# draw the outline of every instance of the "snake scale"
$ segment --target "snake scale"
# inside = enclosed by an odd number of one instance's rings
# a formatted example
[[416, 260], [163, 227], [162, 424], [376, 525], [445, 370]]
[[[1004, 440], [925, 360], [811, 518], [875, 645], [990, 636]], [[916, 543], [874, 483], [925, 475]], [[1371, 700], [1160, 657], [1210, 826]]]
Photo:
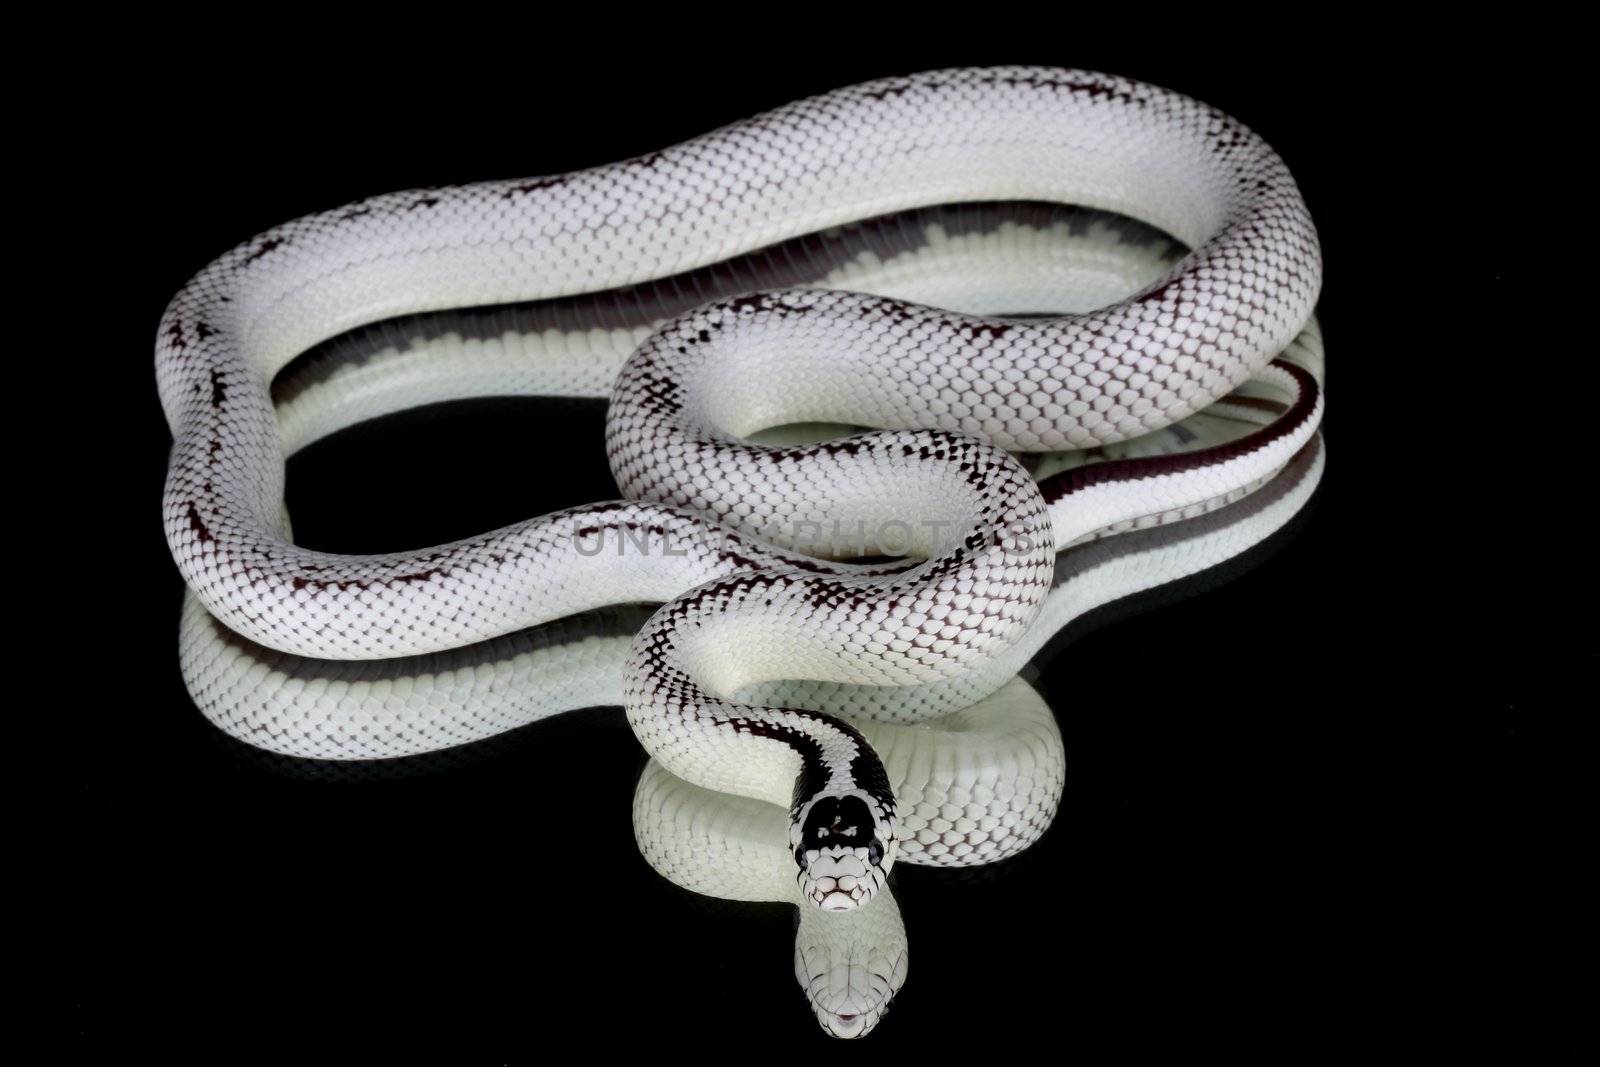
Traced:
[[[203, 613], [259, 648], [320, 662], [434, 656], [613, 604], [663, 604], [630, 642], [618, 693], [640, 742], [667, 771], [702, 788], [784, 805], [800, 898], [830, 911], [858, 908], [882, 888], [903, 836], [889, 773], [849, 713], [870, 718], [883, 706], [863, 693], [895, 691], [899, 718], [938, 717], [995, 689], [1048, 599], [1058, 551], [1124, 530], [1198, 516], [1264, 486], [1313, 440], [1323, 406], [1316, 376], [1281, 355], [1308, 327], [1322, 277], [1317, 233], [1287, 167], [1257, 135], [1219, 111], [1175, 93], [1103, 74], [1040, 68], [944, 70], [872, 82], [801, 101], [668, 149], [578, 173], [382, 195], [283, 225], [219, 257], [176, 294], [159, 327], [155, 367], [174, 442], [162, 510], [171, 553]], [[383, 323], [507, 307], [588, 308], [599, 317], [584, 328], [637, 344], [622, 360], [599, 355], [581, 372], [569, 345], [521, 388], [610, 397], [605, 446], [624, 500], [577, 507], [442, 546], [360, 557], [295, 546], [282, 499], [287, 449], [367, 413], [490, 390], [470, 365], [430, 387], [399, 375], [313, 381], [308, 394], [334, 398], [306, 430], [274, 406], [273, 381], [299, 355]], [[944, 204], [1070, 204], [1140, 220], [1186, 249], [1116, 298], [1079, 309], [1013, 305], [991, 290], [960, 311], [919, 302], [892, 277], [876, 292], [762, 285], [797, 275], [792, 256], [808, 236], [905, 217]], [[345, 750], [328, 750], [328, 734], [287, 719], [249, 739], [283, 751], [349, 758], [398, 755], [471, 739], [419, 729], [366, 730]], [[1137, 445], [1222, 409], [1262, 405], [1255, 389], [1277, 394], [1273, 418], [1239, 436], [1146, 454]], [[759, 440], [764, 430], [806, 422], [868, 428], [867, 432], [798, 444]], [[1106, 462], [1018, 460], [1085, 449]], [[201, 693], [205, 661], [191, 656], [185, 674]], [[700, 278], [716, 280], [709, 302], [688, 300]], [[434, 352], [465, 348], [455, 333]]]

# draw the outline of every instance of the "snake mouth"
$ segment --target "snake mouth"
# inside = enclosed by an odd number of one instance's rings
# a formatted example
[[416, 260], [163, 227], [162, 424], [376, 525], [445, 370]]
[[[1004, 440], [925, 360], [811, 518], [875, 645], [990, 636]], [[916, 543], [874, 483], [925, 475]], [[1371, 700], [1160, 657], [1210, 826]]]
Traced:
[[820, 1023], [831, 1036], [847, 1040], [863, 1037], [875, 1028], [882, 1015], [881, 1011], [874, 1011], [863, 1014], [830, 1014], [820, 1009], [817, 1014]]

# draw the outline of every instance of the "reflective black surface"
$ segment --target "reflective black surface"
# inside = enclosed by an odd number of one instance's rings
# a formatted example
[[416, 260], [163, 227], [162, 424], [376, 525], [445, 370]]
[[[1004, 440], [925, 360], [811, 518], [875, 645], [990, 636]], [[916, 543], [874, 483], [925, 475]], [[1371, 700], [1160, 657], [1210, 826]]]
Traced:
[[[1468, 832], [1491, 847], [1513, 831], [1521, 722], [1498, 664], [1460, 660], [1443, 673], [1435, 658], [1448, 630], [1428, 567], [1394, 564], [1422, 559], [1410, 511], [1428, 468], [1395, 460], [1418, 454], [1398, 410], [1414, 390], [1395, 376], [1418, 353], [1371, 262], [1393, 256], [1362, 192], [1371, 143], [1351, 131], [1350, 102], [1327, 84], [1254, 67], [1161, 57], [1127, 42], [1103, 49], [921, 54], [711, 67], [473, 71], [493, 103], [473, 112], [417, 80], [322, 79], [291, 94], [240, 88], [179, 130], [157, 118], [186, 81], [162, 81], [137, 111], [162, 180], [142, 191], [146, 227], [131, 350], [115, 353], [139, 371], [121, 397], [135, 470], [116, 496], [146, 590], [112, 640], [131, 665], [87, 716], [78, 741], [105, 751], [107, 767], [81, 793], [95, 845], [75, 858], [74, 909], [87, 916], [79, 1030], [94, 1037], [176, 1041], [220, 1056], [267, 1038], [316, 1049], [450, 1042], [514, 1062], [544, 1057], [557, 1036], [759, 1060], [755, 1049], [855, 1055], [817, 1030], [792, 975], [793, 909], [783, 905], [733, 905], [687, 894], [656, 877], [632, 847], [629, 808], [643, 754], [616, 708], [568, 715], [392, 780], [335, 781], [249, 752], [213, 731], [190, 706], [177, 673], [176, 626], [182, 586], [161, 539], [158, 504], [167, 438], [148, 371], [150, 342], [164, 301], [215, 253], [285, 218], [388, 189], [568, 169], [643, 152], [808, 93], [895, 71], [984, 61], [1070, 62], [1142, 78], [1202, 97], [1254, 126], [1288, 159], [1322, 232], [1328, 269], [1322, 311], [1329, 356], [1328, 470], [1314, 510], [1296, 532], [1224, 586], [1141, 615], [1082, 627], [1036, 679], [1061, 722], [1070, 769], [1060, 817], [1034, 850], [996, 867], [959, 873], [897, 867], [893, 883], [911, 941], [911, 976], [869, 1049], [950, 1052], [974, 1040], [1009, 1049], [1175, 1041], [1187, 1047], [1254, 1040], [1268, 1026], [1301, 1042], [1333, 1041], [1379, 1016], [1441, 937], [1428, 857]], [[290, 463], [289, 503], [301, 541], [344, 551], [434, 542], [615, 492], [605, 465], [598, 405], [490, 400], [400, 416], [329, 439]], [[1495, 619], [1494, 578], [1469, 571], [1467, 610]], [[542, 830], [565, 827], [554, 850]]]

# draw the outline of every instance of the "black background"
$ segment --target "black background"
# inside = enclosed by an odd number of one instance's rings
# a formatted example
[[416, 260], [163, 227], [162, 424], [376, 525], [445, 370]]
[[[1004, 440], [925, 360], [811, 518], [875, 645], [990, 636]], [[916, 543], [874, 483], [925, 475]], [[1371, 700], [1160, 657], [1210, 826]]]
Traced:
[[[517, 59], [527, 42], [438, 41], [350, 54], [290, 47], [233, 61], [213, 56], [129, 73], [115, 116], [116, 179], [134, 204], [115, 357], [134, 369], [113, 401], [133, 436], [112, 493], [147, 584], [114, 642], [129, 664], [94, 721], [110, 767], [81, 792], [102, 850], [82, 862], [79, 905], [96, 917], [76, 1000], [81, 1033], [224, 1051], [270, 1042], [319, 1051], [452, 1043], [503, 1061], [535, 1060], [561, 1040], [647, 1042], [724, 1056], [749, 1048], [829, 1052], [791, 975], [792, 909], [709, 902], [663, 883], [633, 850], [628, 810], [643, 755], [616, 708], [541, 723], [466, 761], [387, 782], [321, 782], [251, 755], [205, 725], [178, 679], [175, 633], [182, 586], [160, 533], [159, 500], [168, 437], [148, 364], [158, 319], [168, 298], [213, 256], [281, 220], [392, 189], [558, 172], [640, 154], [799, 97], [868, 78], [941, 66], [1015, 62], [1068, 64], [1133, 76], [1195, 95], [1246, 121], [1280, 150], [1300, 182], [1325, 244], [1323, 318], [1329, 355], [1328, 471], [1313, 514], [1293, 538], [1224, 587], [1083, 633], [1043, 670], [1038, 683], [1060, 718], [1071, 770], [1060, 817], [1040, 846], [1003, 866], [959, 875], [900, 867], [894, 883], [911, 938], [911, 977], [871, 1047], [951, 1052], [966, 1041], [1058, 1047], [1362, 1042], [1370, 1029], [1420, 1010], [1422, 978], [1460, 953], [1433, 878], [1456, 838], [1496, 843], [1515, 829], [1520, 715], [1496, 669], [1468, 662], [1440, 672], [1432, 658], [1469, 605], [1441, 607], [1428, 564], [1430, 492], [1404, 448], [1407, 406], [1437, 353], [1438, 331], [1397, 305], [1457, 252], [1435, 232], [1428, 208], [1476, 198], [1467, 188], [1414, 198], [1442, 120], [1437, 96], [1363, 41], [1296, 40], [1291, 59], [1191, 42], [1156, 49], [1129, 34], [963, 43], [953, 29], [939, 46], [867, 39], [685, 62], [677, 49], [620, 58], [597, 45], [530, 63]], [[612, 497], [597, 407], [503, 400], [400, 416], [317, 445], [290, 464], [290, 505], [302, 540], [347, 549], [429, 544], [577, 502]], [[1468, 300], [1500, 300], [1499, 262], [1488, 255], [1454, 264]], [[1487, 358], [1488, 334], [1451, 340], [1455, 364]], [[1479, 609], [1499, 593], [1478, 581]]]

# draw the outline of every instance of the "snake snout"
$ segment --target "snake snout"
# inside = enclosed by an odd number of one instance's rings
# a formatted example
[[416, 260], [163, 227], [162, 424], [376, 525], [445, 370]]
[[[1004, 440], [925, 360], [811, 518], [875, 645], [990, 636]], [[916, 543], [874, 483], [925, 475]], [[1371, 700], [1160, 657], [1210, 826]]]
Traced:
[[854, 1039], [864, 1036], [874, 1028], [881, 1017], [881, 1012], [871, 1011], [861, 1014], [843, 1014], [833, 1015], [818, 1009], [818, 1020], [829, 1034], [835, 1037], [845, 1039]]
[[804, 869], [805, 895], [814, 903], [826, 910], [839, 911], [856, 907], [868, 900], [877, 891], [881, 877], [857, 850], [827, 850], [829, 851], [808, 853]]

